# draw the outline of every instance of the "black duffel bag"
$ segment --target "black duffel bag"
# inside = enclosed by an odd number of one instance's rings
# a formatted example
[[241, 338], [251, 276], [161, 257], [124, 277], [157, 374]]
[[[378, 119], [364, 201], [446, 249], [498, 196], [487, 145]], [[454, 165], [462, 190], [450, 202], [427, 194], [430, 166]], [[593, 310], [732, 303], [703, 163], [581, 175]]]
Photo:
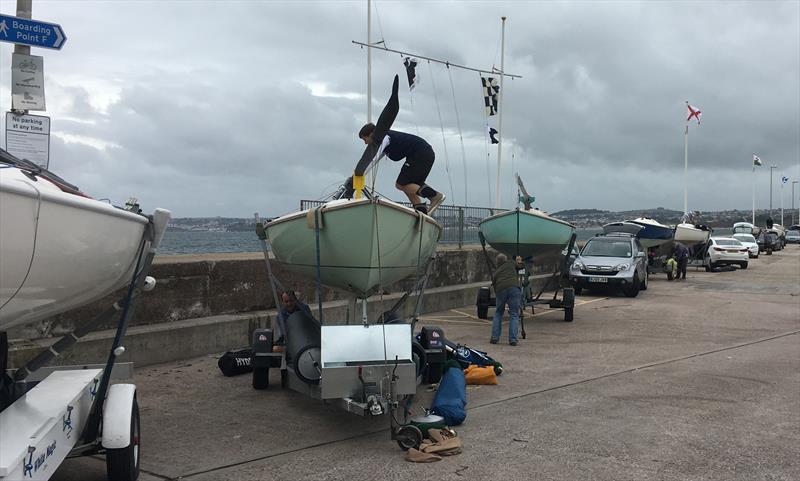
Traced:
[[234, 376], [247, 373], [252, 372], [252, 366], [251, 362], [252, 352], [252, 348], [247, 348], [235, 351], [228, 351], [221, 356], [218, 361], [218, 365], [223, 375], [228, 376]]

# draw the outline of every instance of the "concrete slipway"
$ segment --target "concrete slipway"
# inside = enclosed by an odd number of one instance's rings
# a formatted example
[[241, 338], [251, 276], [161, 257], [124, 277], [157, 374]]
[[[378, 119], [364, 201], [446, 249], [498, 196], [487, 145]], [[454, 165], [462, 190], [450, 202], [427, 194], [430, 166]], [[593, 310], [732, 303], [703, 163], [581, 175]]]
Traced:
[[[488, 344], [489, 324], [474, 317], [474, 305], [424, 316], [428, 322], [442, 326], [449, 338], [488, 351], [507, 366], [498, 386], [470, 387], [467, 423], [457, 428], [465, 447], [463, 454], [424, 466], [405, 462], [397, 445], [389, 440], [386, 418], [364, 419], [328, 408], [288, 390], [252, 391], [249, 376], [222, 378], [214, 355], [138, 369], [135, 376], [142, 413], [142, 480], [185, 479], [191, 481], [297, 479], [365, 480], [456, 479], [489, 480], [800, 480], [800, 248], [791, 245], [786, 250], [751, 261], [749, 269], [715, 274], [691, 270], [687, 281], [669, 282], [662, 276], [652, 278], [650, 288], [634, 300], [616, 295], [580, 296], [573, 323], [563, 323], [561, 312], [540, 311], [526, 323], [528, 338], [515, 347]], [[66, 461], [54, 479], [87, 481], [104, 480], [105, 462], [101, 457]], [[432, 394], [420, 388], [419, 402], [424, 405]]]

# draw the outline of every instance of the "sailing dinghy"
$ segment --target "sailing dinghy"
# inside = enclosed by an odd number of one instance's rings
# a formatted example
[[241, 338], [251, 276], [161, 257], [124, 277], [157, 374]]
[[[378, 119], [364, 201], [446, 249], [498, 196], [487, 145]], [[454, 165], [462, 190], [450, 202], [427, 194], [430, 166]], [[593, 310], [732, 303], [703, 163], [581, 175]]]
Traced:
[[359, 298], [367, 298], [381, 288], [420, 272], [434, 252], [442, 230], [441, 226], [430, 216], [386, 199], [364, 194], [364, 176], [378, 151], [399, 110], [398, 93], [399, 78], [395, 75], [390, 98], [378, 119], [372, 137], [355, 169], [352, 179], [346, 183], [350, 191], [343, 197], [355, 197], [335, 199], [315, 208], [283, 216], [268, 223], [265, 228], [276, 259], [291, 271], [312, 279], [319, 278], [320, 283], [329, 287], [345, 290]]
[[522, 193], [523, 208], [517, 208], [487, 217], [480, 222], [479, 229], [488, 243], [495, 249], [509, 256], [520, 255], [524, 258], [531, 258], [534, 263], [540, 263], [545, 259], [557, 257], [568, 243], [575, 230], [575, 226], [563, 220], [553, 217], [542, 211], [531, 207], [532, 198], [527, 193], [520, 177], [516, 176], [518, 184]]

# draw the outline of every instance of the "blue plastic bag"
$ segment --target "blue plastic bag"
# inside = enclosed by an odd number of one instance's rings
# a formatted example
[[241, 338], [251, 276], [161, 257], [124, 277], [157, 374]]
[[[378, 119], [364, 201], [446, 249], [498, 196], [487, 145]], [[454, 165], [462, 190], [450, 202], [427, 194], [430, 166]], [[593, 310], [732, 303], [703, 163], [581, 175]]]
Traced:
[[439, 387], [430, 410], [433, 413], [444, 417], [445, 423], [449, 426], [456, 426], [462, 424], [466, 417], [466, 383], [463, 371], [458, 367], [452, 366], [448, 364], [440, 382]]

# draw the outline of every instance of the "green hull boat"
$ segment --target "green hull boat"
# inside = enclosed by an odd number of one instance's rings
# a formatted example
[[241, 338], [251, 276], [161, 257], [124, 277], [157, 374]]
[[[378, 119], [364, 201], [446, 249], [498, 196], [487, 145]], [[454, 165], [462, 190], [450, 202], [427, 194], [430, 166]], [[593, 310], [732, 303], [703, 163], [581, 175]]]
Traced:
[[363, 299], [384, 287], [421, 272], [435, 250], [442, 228], [433, 218], [388, 200], [363, 198], [334, 200], [319, 207], [280, 217], [267, 224], [266, 230], [275, 258], [289, 270], [312, 279], [317, 279], [317, 246], [314, 220], [315, 214], [319, 221], [320, 280], [323, 285], [347, 291]]
[[481, 221], [479, 228], [487, 242], [496, 250], [505, 254], [510, 257], [520, 255], [524, 258], [532, 258], [535, 263], [541, 263], [545, 260], [557, 257], [566, 246], [575, 230], [575, 226], [565, 221], [552, 217], [541, 211], [533, 209], [517, 209], [493, 215]]

